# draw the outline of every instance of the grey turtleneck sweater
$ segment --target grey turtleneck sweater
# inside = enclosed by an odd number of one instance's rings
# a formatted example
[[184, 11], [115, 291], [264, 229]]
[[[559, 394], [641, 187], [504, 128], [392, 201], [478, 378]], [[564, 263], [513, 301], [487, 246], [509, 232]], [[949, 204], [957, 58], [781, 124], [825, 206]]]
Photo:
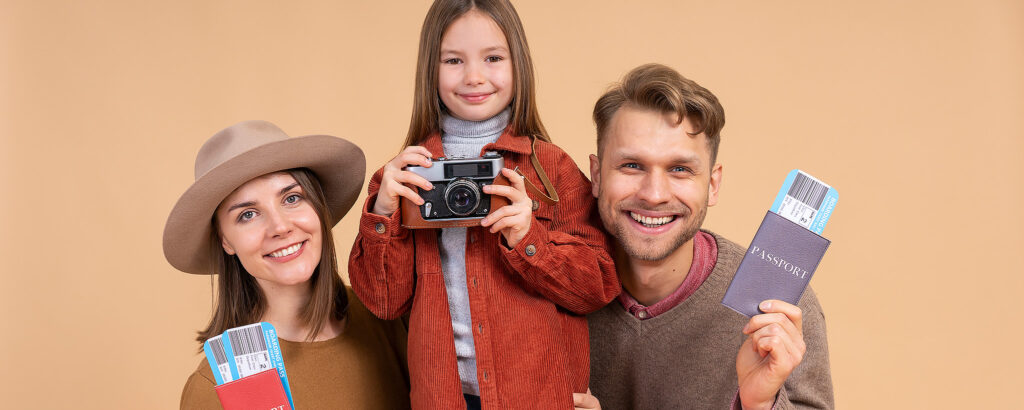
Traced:
[[[463, 393], [475, 395], [480, 395], [477, 377], [471, 315], [465, 268], [466, 228], [443, 228], [440, 234], [440, 256], [454, 335], [454, 341]], [[445, 114], [441, 118], [442, 142], [445, 156], [450, 158], [459, 157], [478, 157], [485, 145], [495, 142], [507, 126], [511, 116], [511, 108], [507, 108], [491, 118], [483, 121], [467, 121]]]

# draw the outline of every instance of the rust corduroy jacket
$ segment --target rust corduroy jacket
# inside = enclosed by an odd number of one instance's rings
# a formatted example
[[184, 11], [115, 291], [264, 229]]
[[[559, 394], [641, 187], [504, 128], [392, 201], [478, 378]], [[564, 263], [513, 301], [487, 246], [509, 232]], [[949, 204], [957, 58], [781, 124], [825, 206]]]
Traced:
[[[587, 391], [589, 372], [588, 329], [584, 314], [600, 309], [615, 298], [621, 289], [596, 209], [590, 183], [566, 153], [552, 144], [540, 141], [535, 144], [539, 160], [561, 199], [555, 207], [541, 202], [526, 237], [513, 249], [506, 248], [500, 235], [479, 227], [467, 229], [466, 269], [479, 385], [484, 409], [573, 409], [571, 393]], [[372, 312], [383, 319], [393, 319], [411, 311], [408, 350], [412, 406], [419, 409], [465, 409], [457, 367], [453, 334], [439, 252], [438, 229], [411, 230], [400, 227], [400, 210], [389, 217], [371, 214], [383, 173], [378, 170], [370, 181], [357, 236], [350, 256], [349, 273], [354, 291]], [[543, 187], [530, 161], [531, 138], [506, 134], [482, 149], [500, 151], [508, 168], [518, 167], [537, 187]], [[444, 156], [441, 140], [436, 134], [423, 143], [434, 157]]]

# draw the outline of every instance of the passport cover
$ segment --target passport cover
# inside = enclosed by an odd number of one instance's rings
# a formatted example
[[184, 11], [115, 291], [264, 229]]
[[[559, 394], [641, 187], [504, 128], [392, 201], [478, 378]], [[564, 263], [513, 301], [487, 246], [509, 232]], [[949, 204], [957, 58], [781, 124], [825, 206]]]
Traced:
[[769, 210], [763, 220], [748, 249], [722, 301], [724, 305], [749, 317], [760, 314], [758, 306], [762, 301], [769, 299], [782, 300], [794, 305], [798, 303], [815, 270], [829, 245], [829, 240]]
[[280, 378], [276, 369], [272, 368], [225, 384], [214, 387], [224, 410], [262, 409], [285, 410], [292, 410]]

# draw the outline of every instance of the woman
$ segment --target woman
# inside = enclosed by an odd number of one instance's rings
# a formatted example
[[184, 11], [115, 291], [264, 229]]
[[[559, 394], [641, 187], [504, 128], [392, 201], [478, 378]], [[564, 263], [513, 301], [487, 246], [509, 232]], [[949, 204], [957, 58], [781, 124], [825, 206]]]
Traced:
[[[273, 124], [263, 121], [245, 121], [218, 132], [205, 143], [196, 157], [194, 184], [180, 197], [165, 225], [163, 242], [165, 257], [176, 269], [195, 274], [218, 275], [218, 295], [212, 320], [196, 339], [201, 343], [231, 328], [265, 320], [277, 329], [295, 408], [409, 408], [406, 360], [406, 329], [400, 321], [382, 321], [370, 314], [339, 278], [331, 229], [354, 203], [364, 179], [365, 161], [362, 150], [344, 139], [323, 135], [290, 138]], [[204, 359], [186, 382], [181, 399], [181, 408], [220, 408], [210, 367]]]

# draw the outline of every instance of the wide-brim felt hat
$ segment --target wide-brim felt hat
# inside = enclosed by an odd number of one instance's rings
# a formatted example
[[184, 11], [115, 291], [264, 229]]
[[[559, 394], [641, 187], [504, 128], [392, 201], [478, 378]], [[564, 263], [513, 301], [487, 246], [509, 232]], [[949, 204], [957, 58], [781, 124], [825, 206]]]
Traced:
[[220, 131], [207, 140], [197, 154], [195, 164], [195, 181], [180, 197], [168, 217], [163, 234], [163, 248], [165, 257], [172, 266], [184, 272], [196, 274], [215, 274], [211, 254], [212, 226], [213, 216], [218, 206], [231, 192], [251, 179], [274, 172], [297, 168], [306, 168], [313, 172], [320, 181], [330, 215], [327, 226], [333, 227], [353, 205], [361, 189], [365, 175], [365, 156], [359, 147], [344, 139], [327, 135], [310, 135], [291, 138], [275, 125], [265, 121], [244, 121]]

